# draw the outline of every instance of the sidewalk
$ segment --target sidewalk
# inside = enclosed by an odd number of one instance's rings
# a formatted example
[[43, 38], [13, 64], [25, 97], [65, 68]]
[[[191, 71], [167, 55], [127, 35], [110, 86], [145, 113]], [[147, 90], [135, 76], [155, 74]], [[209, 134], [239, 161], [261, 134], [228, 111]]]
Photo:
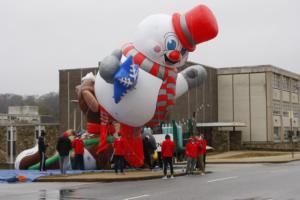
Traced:
[[[162, 170], [148, 171], [150, 170], [137, 170], [135, 171], [128, 171], [124, 174], [115, 174], [113, 171], [109, 172], [90, 172], [79, 174], [58, 175], [44, 176], [37, 179], [34, 181], [41, 182], [108, 182], [129, 181], [155, 179], [163, 177], [163, 173]], [[300, 160], [300, 152], [294, 152], [294, 158], [292, 158], [291, 152], [260, 151], [232, 151], [228, 152], [213, 154], [207, 154], [207, 164], [220, 164], [249, 163], [283, 163], [298, 160]], [[185, 175], [183, 171], [186, 163], [182, 162], [175, 165], [174, 174], [176, 176], [181, 176]]]
[[294, 152], [294, 157], [292, 157], [292, 153], [290, 152], [274, 151], [229, 151], [231, 152], [226, 152], [213, 155], [208, 155], [206, 160], [208, 164], [212, 164], [231, 163], [283, 163], [293, 161], [300, 160], [300, 152]]

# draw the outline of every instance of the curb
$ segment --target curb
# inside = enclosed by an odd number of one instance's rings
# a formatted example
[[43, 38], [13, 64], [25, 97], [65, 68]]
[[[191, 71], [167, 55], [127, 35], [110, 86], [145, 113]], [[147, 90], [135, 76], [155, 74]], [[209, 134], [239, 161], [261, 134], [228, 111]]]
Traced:
[[[65, 177], [56, 177], [58, 178], [52, 177], [41, 177], [33, 181], [36, 182], [105, 182], [107, 183], [112, 182], [116, 182], [133, 181], [146, 180], [162, 178], [164, 176], [161, 174], [158, 175], [147, 176], [139, 177], [127, 177], [109, 178], [82, 178], [78, 177], [74, 178], [70, 177], [63, 178]], [[186, 174], [182, 172], [180, 173], [175, 173], [174, 176], [176, 177], [185, 175]]]

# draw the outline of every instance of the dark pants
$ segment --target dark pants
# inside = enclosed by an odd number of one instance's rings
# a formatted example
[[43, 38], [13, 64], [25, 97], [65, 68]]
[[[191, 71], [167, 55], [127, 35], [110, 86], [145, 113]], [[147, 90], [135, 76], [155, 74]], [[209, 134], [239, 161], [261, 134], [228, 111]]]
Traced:
[[145, 157], [144, 160], [144, 166], [149, 167], [149, 169], [152, 169], [152, 165], [153, 167], [151, 159], [151, 154], [149, 153], [145, 153], [144, 156]]
[[174, 172], [173, 171], [173, 166], [172, 157], [163, 157], [163, 159], [164, 167], [163, 165], [164, 170], [164, 174], [166, 177], [167, 173], [168, 163], [170, 166], [171, 174], [172, 176]]
[[156, 165], [160, 167], [158, 168], [163, 168], [163, 164], [161, 154], [161, 152], [157, 152], [158, 158], [157, 159], [153, 161], [152, 168], [155, 168]]
[[74, 163], [75, 161], [74, 165], [74, 169], [77, 170], [77, 169], [84, 170], [84, 164], [83, 155], [81, 154], [75, 154], [75, 158]]
[[121, 173], [123, 173], [124, 165], [124, 156], [115, 155], [114, 158], [114, 167], [116, 174], [118, 171], [119, 169]]
[[39, 166], [40, 171], [45, 171], [46, 170], [45, 165], [46, 159], [45, 152], [39, 152], [40, 160], [40, 168]]

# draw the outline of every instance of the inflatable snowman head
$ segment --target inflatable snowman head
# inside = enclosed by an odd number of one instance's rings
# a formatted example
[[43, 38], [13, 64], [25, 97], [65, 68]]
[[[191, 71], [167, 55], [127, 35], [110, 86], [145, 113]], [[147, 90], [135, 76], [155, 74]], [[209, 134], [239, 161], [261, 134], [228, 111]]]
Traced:
[[149, 59], [163, 66], [171, 68], [176, 68], [184, 65], [188, 57], [188, 53], [194, 51], [197, 44], [201, 43], [214, 38], [218, 32], [218, 28], [216, 20], [209, 8], [203, 5], [198, 5], [184, 15], [176, 13], [171, 16], [163, 14], [152, 15], [143, 20], [139, 25], [133, 41], [133, 45], [137, 50], [143, 54]]

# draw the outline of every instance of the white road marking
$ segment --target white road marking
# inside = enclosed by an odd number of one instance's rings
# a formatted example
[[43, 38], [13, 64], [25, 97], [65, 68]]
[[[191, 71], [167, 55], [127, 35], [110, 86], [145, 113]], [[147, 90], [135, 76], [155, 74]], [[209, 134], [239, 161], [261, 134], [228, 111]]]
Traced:
[[221, 181], [226, 180], [239, 178], [236, 176], [232, 176], [234, 177], [228, 177], [215, 179], [213, 180], [209, 180], [208, 183], [213, 182]]
[[151, 195], [145, 194], [143, 195], [137, 196], [124, 199], [125, 200], [129, 200], [141, 198], [145, 197], [149, 197]]

